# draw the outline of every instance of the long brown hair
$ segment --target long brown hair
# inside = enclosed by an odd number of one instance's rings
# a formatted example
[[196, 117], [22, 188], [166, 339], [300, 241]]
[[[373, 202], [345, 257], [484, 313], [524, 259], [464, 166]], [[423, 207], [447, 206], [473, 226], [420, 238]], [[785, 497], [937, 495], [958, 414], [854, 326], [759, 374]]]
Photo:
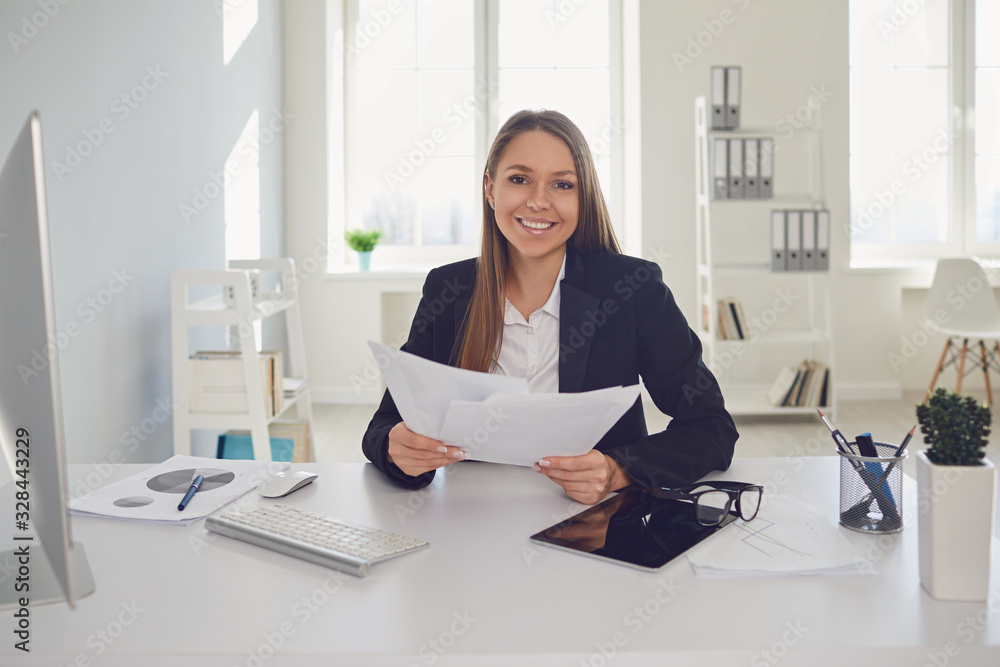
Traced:
[[[611, 224], [609, 212], [599, 184], [595, 165], [584, 135], [568, 117], [553, 110], [523, 110], [512, 115], [499, 130], [490, 149], [485, 172], [495, 182], [499, 162], [506, 148], [513, 139], [524, 132], [542, 130], [560, 139], [568, 146], [573, 157], [578, 183], [579, 210], [577, 227], [567, 243], [575, 250], [583, 252], [603, 251], [613, 253], [621, 252]], [[507, 240], [499, 230], [494, 211], [489, 205], [484, 188], [483, 197], [483, 222], [481, 254], [478, 259], [476, 283], [460, 334], [461, 343], [455, 356], [456, 366], [488, 373], [497, 361], [501, 343], [506, 279], [509, 266]]]

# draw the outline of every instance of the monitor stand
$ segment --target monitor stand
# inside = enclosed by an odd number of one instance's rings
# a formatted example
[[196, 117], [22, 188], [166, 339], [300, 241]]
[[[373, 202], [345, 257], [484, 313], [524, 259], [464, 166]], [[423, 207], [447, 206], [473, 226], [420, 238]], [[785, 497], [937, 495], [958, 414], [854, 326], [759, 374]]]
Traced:
[[[28, 591], [16, 591], [18, 581], [20, 564], [14, 550], [0, 552], [0, 610], [18, 607], [20, 598], [25, 597], [29, 598], [29, 606], [34, 606], [67, 600], [67, 596], [53, 571], [40, 542], [36, 540], [30, 542], [29, 556]], [[73, 600], [89, 595], [95, 591], [95, 584], [83, 545], [78, 542], [72, 542], [71, 551], [74, 576]]]

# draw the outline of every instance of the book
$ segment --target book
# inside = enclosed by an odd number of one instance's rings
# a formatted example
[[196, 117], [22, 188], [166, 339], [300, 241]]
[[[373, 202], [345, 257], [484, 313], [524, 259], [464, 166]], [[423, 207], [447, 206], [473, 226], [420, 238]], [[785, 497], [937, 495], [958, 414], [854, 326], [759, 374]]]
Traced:
[[[291, 441], [291, 458], [282, 460], [288, 460], [295, 463], [302, 462], [314, 462], [311, 444], [311, 439], [308, 422], [303, 420], [280, 420], [271, 422], [268, 426], [268, 432], [272, 442], [272, 458], [278, 460], [275, 456], [276, 441], [283, 440]], [[243, 429], [228, 430], [225, 435], [242, 436], [250, 441], [250, 431]], [[219, 444], [219, 458], [235, 458], [231, 456], [222, 456], [223, 448], [223, 441], [220, 437]], [[241, 440], [237, 438], [235, 447], [240, 448], [248, 446]], [[281, 443], [279, 447], [283, 457], [286, 443]]]
[[805, 359], [797, 367], [789, 366], [783, 367], [778, 376], [767, 393], [768, 402], [772, 405], [778, 407], [820, 407], [826, 405], [829, 382], [829, 369], [824, 363], [810, 359]]
[[732, 320], [738, 339], [742, 340], [746, 337], [740, 323], [740, 319], [737, 310], [737, 306], [735, 300], [731, 299], [727, 299], [727, 304], [731, 314]]
[[[199, 351], [189, 359], [189, 410], [193, 413], [232, 413], [245, 414], [249, 412], [249, 403], [242, 358], [238, 351]], [[265, 417], [269, 419], [280, 413], [284, 406], [284, 392], [276, 389], [276, 381], [280, 383], [283, 371], [281, 351], [264, 351], [259, 354], [261, 387], [265, 402], [264, 409]]]
[[749, 328], [740, 301], [731, 297], [725, 297], [717, 300], [719, 319], [719, 338], [723, 340], [744, 340], [749, 338]]
[[718, 325], [718, 337], [722, 340], [727, 340], [731, 338], [729, 322], [728, 322], [730, 315], [724, 298], [720, 298], [717, 302], [719, 327]]
[[307, 380], [303, 378], [284, 377], [282, 380], [282, 385], [283, 393], [285, 398], [292, 398], [300, 393], [307, 385]]
[[767, 393], [768, 402], [775, 407], [779, 407], [783, 406], [793, 387], [798, 378], [798, 370], [790, 366], [783, 367], [778, 376]]
[[743, 309], [742, 304], [740, 301], [733, 299], [736, 310], [736, 317], [742, 331], [742, 335], [743, 339], [748, 339], [753, 337], [750, 332], [750, 328], [748, 324]]
[[[253, 460], [254, 456], [251, 435], [247, 432], [229, 432], [219, 435], [218, 439], [216, 459], [224, 459]], [[294, 440], [290, 438], [282, 438], [270, 437], [272, 461], [293, 462]]]
[[290, 420], [273, 421], [269, 426], [269, 433], [272, 438], [288, 438], [293, 440], [293, 453], [292, 462], [315, 462], [311, 444], [311, 437], [308, 421]]
[[818, 407], [825, 406], [824, 395], [828, 382], [829, 374], [829, 368], [821, 362], [813, 361], [814, 367], [813, 372], [814, 378], [810, 385], [805, 404], [810, 407]]
[[803, 402], [809, 383], [813, 376], [812, 372], [813, 368], [811, 364], [808, 360], [804, 360], [800, 365], [801, 376], [801, 380], [797, 386], [794, 395], [794, 399], [790, 401], [789, 406], [799, 407], [803, 406]]

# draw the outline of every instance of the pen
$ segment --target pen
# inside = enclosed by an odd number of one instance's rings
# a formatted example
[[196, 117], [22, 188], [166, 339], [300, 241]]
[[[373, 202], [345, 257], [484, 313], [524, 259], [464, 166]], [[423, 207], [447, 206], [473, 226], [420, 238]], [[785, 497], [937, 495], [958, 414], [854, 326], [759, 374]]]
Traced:
[[817, 409], [817, 411], [823, 422], [830, 431], [835, 443], [840, 451], [844, 453], [853, 453], [848, 443], [840, 431], [834, 428], [831, 422], [824, 415], [821, 410]]
[[915, 430], [916, 424], [910, 430], [899, 447], [897, 449], [895, 452], [896, 457], [900, 456], [905, 449], [913, 435]]
[[[865, 461], [864, 466], [876, 481], [876, 487], [881, 488], [881, 494], [876, 499], [885, 516], [889, 516], [884, 501], [888, 501], [888, 505], [895, 509], [894, 500], [887, 479], [887, 475], [883, 474], [885, 471], [880, 463], [872, 461]], [[865, 433], [856, 437], [856, 442], [861, 456], [872, 458], [878, 458], [878, 452], [870, 433]], [[889, 471], [896, 462], [891, 462], [888, 469]]]
[[197, 475], [182, 500], [178, 506], [178, 511], [183, 511], [195, 494], [200, 488], [204, 480], [203, 475]]

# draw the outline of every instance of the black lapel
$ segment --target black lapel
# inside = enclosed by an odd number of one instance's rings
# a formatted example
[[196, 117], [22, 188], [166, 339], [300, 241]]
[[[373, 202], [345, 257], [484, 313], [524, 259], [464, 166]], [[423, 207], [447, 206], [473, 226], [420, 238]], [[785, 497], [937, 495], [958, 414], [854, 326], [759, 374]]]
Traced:
[[565, 393], [582, 392], [584, 378], [592, 342], [591, 336], [583, 335], [583, 331], [591, 332], [592, 327], [581, 327], [587, 321], [586, 312], [597, 312], [600, 298], [582, 289], [584, 264], [580, 255], [567, 246], [566, 271], [565, 276], [561, 283], [560, 310], [559, 391]]

